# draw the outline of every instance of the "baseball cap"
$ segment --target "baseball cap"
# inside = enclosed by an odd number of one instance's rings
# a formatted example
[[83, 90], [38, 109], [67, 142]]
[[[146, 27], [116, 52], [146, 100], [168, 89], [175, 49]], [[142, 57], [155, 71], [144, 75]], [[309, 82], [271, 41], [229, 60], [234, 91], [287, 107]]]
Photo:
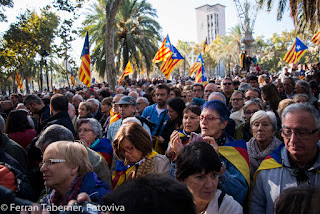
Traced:
[[120, 101], [114, 104], [130, 104], [134, 106], [137, 106], [136, 99], [135, 101], [134, 97], [130, 96], [124, 96], [119, 100]]

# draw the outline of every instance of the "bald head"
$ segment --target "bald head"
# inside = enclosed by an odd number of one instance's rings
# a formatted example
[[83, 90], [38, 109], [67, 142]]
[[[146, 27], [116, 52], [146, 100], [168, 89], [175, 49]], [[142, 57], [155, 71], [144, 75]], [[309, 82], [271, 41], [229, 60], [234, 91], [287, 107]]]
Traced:
[[205, 101], [208, 101], [209, 95], [213, 92], [217, 92], [218, 90], [218, 88], [215, 83], [208, 83], [205, 88], [204, 93]]

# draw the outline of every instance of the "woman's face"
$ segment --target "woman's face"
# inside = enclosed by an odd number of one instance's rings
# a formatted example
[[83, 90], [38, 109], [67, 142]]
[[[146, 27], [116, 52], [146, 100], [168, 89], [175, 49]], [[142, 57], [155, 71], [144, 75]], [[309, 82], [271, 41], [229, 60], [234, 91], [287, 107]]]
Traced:
[[201, 132], [202, 136], [208, 136], [213, 137], [216, 139], [220, 137], [221, 135], [223, 130], [227, 124], [227, 121], [221, 122], [220, 116], [216, 111], [207, 109], [204, 109], [201, 113], [200, 118], [200, 122]]
[[97, 136], [96, 132], [95, 134], [90, 124], [88, 123], [82, 123], [79, 128], [78, 131], [79, 139], [84, 142], [84, 144], [88, 147], [90, 147], [92, 143], [93, 144], [97, 137]]
[[277, 86], [276, 86], [279, 93], [282, 93], [284, 90], [284, 88], [282, 84], [277, 84]]
[[252, 124], [251, 128], [252, 130], [253, 136], [257, 142], [262, 144], [265, 145], [269, 145], [269, 143], [271, 143], [274, 134], [272, 124], [269, 118], [267, 117], [259, 120], [255, 120]]
[[250, 105], [246, 108], [244, 112], [245, 118], [247, 123], [249, 123], [251, 118], [254, 113], [260, 110], [261, 110], [257, 105], [253, 104], [251, 105]]
[[189, 110], [188, 112], [183, 115], [183, 127], [185, 131], [186, 132], [188, 133], [196, 131], [199, 127], [200, 122], [199, 119], [198, 115]]
[[184, 181], [188, 188], [192, 194], [196, 203], [202, 202], [204, 203], [208, 203], [208, 205], [213, 198], [216, 192], [218, 184], [218, 173], [216, 172], [210, 172], [206, 174], [204, 170], [203, 169], [202, 173], [194, 174], [187, 177]]
[[178, 114], [173, 108], [168, 105], [167, 104], [168, 113], [167, 113], [171, 120], [176, 120], [177, 119], [179, 115]]
[[112, 107], [112, 105], [102, 104], [101, 105], [101, 113], [109, 113]]
[[78, 167], [73, 169], [66, 164], [66, 162], [51, 162], [50, 159], [55, 159], [60, 161], [64, 160], [62, 156], [63, 155], [61, 155], [51, 148], [45, 150], [43, 157], [43, 162], [45, 163], [39, 170], [43, 173], [43, 177], [45, 186], [52, 188], [56, 190], [60, 193], [66, 192], [75, 178], [78, 174], [77, 169], [78, 171]]
[[83, 104], [79, 104], [78, 110], [79, 116], [80, 118], [85, 117], [88, 113], [89, 115], [89, 112], [85, 105]]
[[135, 163], [142, 159], [142, 157], [143, 153], [139, 150], [137, 150], [133, 144], [132, 145], [131, 141], [125, 138], [120, 142], [120, 146], [119, 150], [123, 157], [124, 156], [126, 161], [128, 165], [134, 163]]

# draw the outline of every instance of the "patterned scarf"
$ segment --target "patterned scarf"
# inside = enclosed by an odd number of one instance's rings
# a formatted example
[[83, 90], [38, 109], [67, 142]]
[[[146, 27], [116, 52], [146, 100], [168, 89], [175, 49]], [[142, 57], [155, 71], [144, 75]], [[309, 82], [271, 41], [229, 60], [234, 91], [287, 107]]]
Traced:
[[50, 201], [50, 204], [61, 205], [67, 205], [69, 201], [73, 199], [76, 200], [77, 196], [78, 195], [84, 178], [82, 177], [84, 176], [79, 176], [77, 177], [76, 177], [69, 188], [67, 192], [64, 196], [54, 190], [55, 191]]
[[253, 136], [247, 143], [247, 149], [249, 157], [250, 163], [250, 169], [251, 181], [253, 178], [253, 176], [255, 172], [258, 168], [262, 161], [276, 148], [282, 143], [278, 138], [274, 136], [271, 142], [268, 146], [264, 151], [260, 152], [258, 145], [258, 144]]

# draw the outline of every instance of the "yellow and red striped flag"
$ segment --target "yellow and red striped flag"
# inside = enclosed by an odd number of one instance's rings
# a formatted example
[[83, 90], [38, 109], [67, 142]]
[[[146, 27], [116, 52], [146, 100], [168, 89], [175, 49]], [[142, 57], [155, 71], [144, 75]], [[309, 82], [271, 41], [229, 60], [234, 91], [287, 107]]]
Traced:
[[203, 48], [203, 52], [204, 54], [207, 46], [207, 39], [206, 37]]
[[316, 44], [320, 44], [320, 31], [316, 33], [311, 40], [311, 42], [315, 43]]
[[164, 62], [162, 64], [160, 70], [166, 77], [168, 80], [173, 69], [179, 65], [182, 61], [180, 61], [184, 59], [177, 49], [172, 45], [172, 48], [173, 52], [171, 56]]
[[123, 72], [123, 73], [118, 82], [119, 86], [121, 84], [125, 76], [128, 76], [129, 74], [133, 74], [133, 69], [132, 69], [130, 61], [129, 60], [124, 71]]
[[17, 84], [17, 87], [20, 89], [24, 88], [23, 87], [23, 81], [21, 76], [18, 70], [19, 69], [16, 69], [15, 76]]
[[170, 57], [172, 54], [172, 50], [170, 49], [172, 49], [170, 41], [168, 34], [167, 36], [164, 40], [160, 48], [156, 54], [153, 60], [154, 63], [157, 63], [162, 61], [166, 61], [166, 59]]
[[204, 64], [204, 63], [201, 53], [200, 53], [198, 57], [196, 62], [194, 64], [189, 70], [190, 70], [190, 76], [192, 76], [192, 74], [196, 71], [198, 71], [200, 69], [202, 64]]
[[91, 75], [90, 60], [89, 43], [89, 41], [88, 32], [87, 32], [84, 45], [81, 56], [81, 60], [82, 60], [79, 73], [79, 78], [83, 83], [89, 87], [90, 87], [91, 83]]
[[297, 36], [296, 39], [296, 40], [289, 50], [285, 55], [283, 59], [285, 62], [290, 63], [298, 63], [300, 59], [304, 54], [308, 48]]
[[74, 88], [75, 84], [75, 81], [72, 67], [71, 70], [71, 84]]

